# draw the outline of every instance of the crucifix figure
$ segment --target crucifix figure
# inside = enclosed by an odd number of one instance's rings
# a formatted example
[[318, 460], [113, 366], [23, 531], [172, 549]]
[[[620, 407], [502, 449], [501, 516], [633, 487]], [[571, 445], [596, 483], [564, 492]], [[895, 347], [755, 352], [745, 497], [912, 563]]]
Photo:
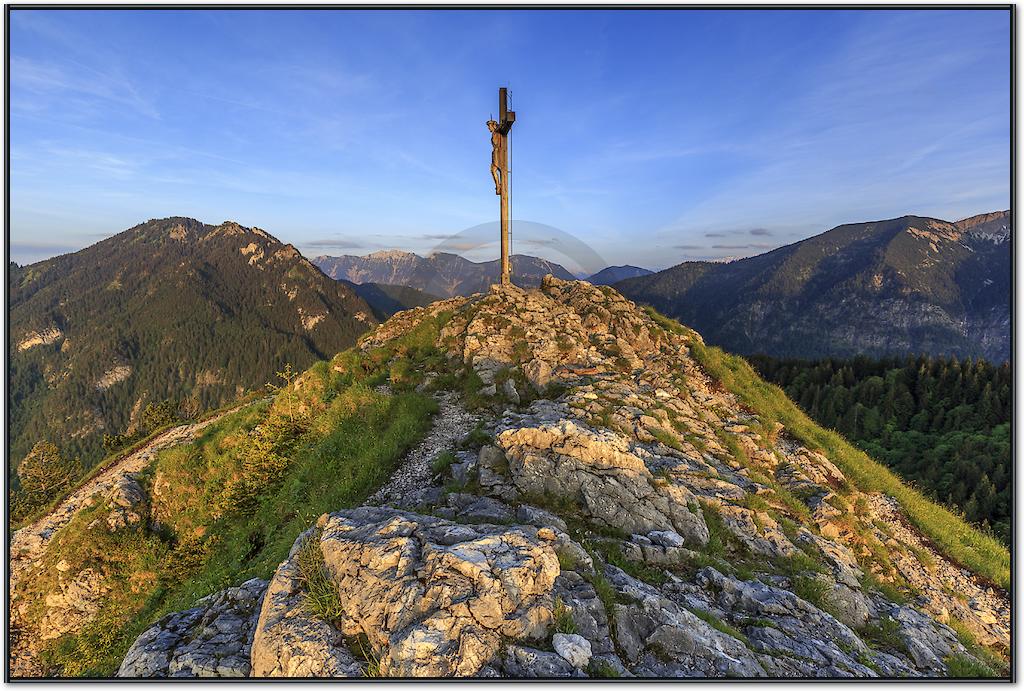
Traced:
[[490, 170], [494, 181], [496, 195], [501, 195], [502, 191], [502, 185], [501, 181], [503, 165], [502, 164], [502, 136], [498, 129], [498, 123], [493, 120], [489, 120], [486, 125], [491, 133], [492, 155]]
[[489, 120], [486, 125], [491, 134], [492, 156], [490, 171], [495, 184], [495, 193], [500, 196], [501, 254], [501, 285], [508, 285], [511, 281], [511, 271], [509, 249], [509, 238], [510, 220], [509, 216], [508, 153], [508, 134], [515, 120], [515, 112], [507, 110], [507, 89], [503, 87], [499, 89], [499, 121]]

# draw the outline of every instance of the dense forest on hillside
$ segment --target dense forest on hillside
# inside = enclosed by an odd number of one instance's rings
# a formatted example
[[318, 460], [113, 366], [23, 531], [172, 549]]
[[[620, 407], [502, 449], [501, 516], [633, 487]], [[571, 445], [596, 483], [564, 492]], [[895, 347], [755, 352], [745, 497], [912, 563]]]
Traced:
[[326, 277], [296, 250], [263, 231], [228, 222], [215, 226], [181, 217], [148, 221], [82, 250], [23, 267], [9, 266], [9, 355], [8, 380], [10, 480], [16, 480], [15, 467], [38, 441], [53, 442], [65, 458], [78, 458], [86, 470], [111, 450], [104, 437], [137, 436], [145, 409], [167, 402], [200, 411], [217, 407], [277, 379], [275, 374], [289, 364], [300, 370], [349, 346], [374, 323], [369, 306], [348, 286]]
[[837, 430], [861, 448], [940, 501], [958, 508], [968, 520], [987, 528], [1008, 544], [1010, 539], [1012, 502], [1011, 461], [1012, 372], [1008, 364], [995, 366], [983, 360], [918, 357], [875, 360], [861, 357], [849, 360], [780, 360], [756, 355], [749, 359], [763, 377], [777, 384], [819, 424]]

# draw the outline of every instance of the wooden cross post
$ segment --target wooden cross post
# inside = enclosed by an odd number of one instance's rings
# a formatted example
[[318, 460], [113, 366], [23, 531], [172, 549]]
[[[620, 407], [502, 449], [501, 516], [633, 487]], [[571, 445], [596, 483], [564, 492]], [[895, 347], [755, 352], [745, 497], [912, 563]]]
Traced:
[[510, 190], [508, 182], [509, 178], [508, 157], [508, 134], [515, 120], [515, 112], [507, 109], [507, 89], [503, 87], [499, 89], [499, 120], [497, 124], [497, 132], [500, 136], [500, 144], [497, 152], [498, 164], [500, 171], [500, 183], [496, 191], [500, 194], [501, 272], [500, 282], [503, 286], [511, 283], [510, 246], [510, 209], [509, 202]]

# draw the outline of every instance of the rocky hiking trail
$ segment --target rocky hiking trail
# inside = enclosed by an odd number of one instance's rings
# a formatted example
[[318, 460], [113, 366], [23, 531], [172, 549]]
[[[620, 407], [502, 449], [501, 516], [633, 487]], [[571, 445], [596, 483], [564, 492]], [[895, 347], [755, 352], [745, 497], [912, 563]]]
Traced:
[[[173, 427], [154, 438], [142, 447], [114, 461], [72, 492], [50, 511], [32, 523], [13, 532], [9, 547], [9, 593], [15, 594], [19, 579], [31, 576], [31, 571], [44, 554], [53, 536], [62, 528], [69, 524], [78, 512], [92, 503], [97, 495], [106, 496], [121, 507], [120, 520], [127, 522], [139, 520], [138, 516], [130, 516], [131, 508], [141, 497], [141, 490], [131, 476], [147, 468], [159, 451], [194, 440], [202, 430], [251, 402], [230, 408], [199, 422]], [[27, 673], [36, 668], [33, 651], [27, 649], [39, 642], [18, 637], [13, 643], [10, 655], [14, 670]], [[88, 579], [83, 579], [82, 589], [88, 591]], [[72, 610], [78, 609], [73, 602], [65, 604]], [[12, 620], [16, 620], [18, 611], [12, 612]], [[16, 605], [12, 599], [12, 611]]]
[[504, 287], [399, 313], [362, 339], [355, 353], [327, 364], [341, 375], [358, 366], [367, 377], [415, 371], [422, 391], [433, 390], [439, 409], [424, 437], [412, 447], [383, 486], [359, 507], [325, 512], [298, 536], [270, 577], [232, 585], [158, 621], [137, 638], [120, 665], [119, 676], [443, 677], [928, 677], [1002, 672], [976, 643], [1004, 649], [1009, 643], [1009, 598], [947, 559], [910, 527], [902, 506], [884, 494], [860, 490], [835, 460], [805, 445], [780, 423], [760, 416], [704, 368], [699, 334], [655, 319], [611, 289], [547, 277], [538, 290]]
[[[267, 593], [268, 581], [255, 579], [203, 599], [192, 609], [166, 616], [143, 634], [128, 652], [117, 674], [121, 677], [247, 677], [254, 669], [262, 676], [366, 676], [366, 663], [355, 658], [336, 630], [308, 615], [303, 594], [302, 577], [291, 560], [278, 569], [271, 598], [279, 610], [264, 616], [259, 608]], [[387, 482], [369, 498], [364, 505], [414, 506], [424, 500], [441, 496], [444, 490], [436, 483], [439, 475], [432, 464], [441, 454], [450, 453], [462, 464], [474, 463], [466, 458], [476, 455], [460, 449], [468, 437], [486, 423], [489, 417], [467, 411], [455, 393], [442, 392], [433, 396], [439, 405], [426, 436], [407, 452]], [[261, 631], [260, 650], [270, 647], [270, 654], [257, 653], [257, 659], [250, 660], [256, 629]], [[295, 543], [300, 546], [309, 536], [309, 530]], [[390, 393], [389, 387], [377, 387], [380, 393]], [[280, 588], [280, 579], [288, 585]]]
[[434, 397], [438, 403], [438, 411], [433, 417], [430, 431], [424, 439], [408, 452], [388, 481], [366, 501], [364, 505], [387, 504], [408, 504], [413, 497], [432, 485], [438, 473], [432, 469], [432, 462], [440, 455], [447, 452], [456, 453], [460, 442], [484, 421], [483, 417], [469, 412], [460, 404], [456, 395], [452, 393], [440, 393]]

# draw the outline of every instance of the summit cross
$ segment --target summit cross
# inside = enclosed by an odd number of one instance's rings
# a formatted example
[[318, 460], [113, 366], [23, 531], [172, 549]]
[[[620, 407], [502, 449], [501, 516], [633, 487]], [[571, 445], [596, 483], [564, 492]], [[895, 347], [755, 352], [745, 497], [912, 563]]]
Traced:
[[495, 193], [500, 196], [500, 209], [501, 285], [511, 284], [510, 246], [509, 185], [508, 151], [509, 153], [508, 134], [515, 120], [515, 112], [507, 109], [507, 88], [501, 87], [499, 91], [499, 121], [489, 120], [486, 125], [491, 134], [492, 158], [490, 169], [495, 185]]

